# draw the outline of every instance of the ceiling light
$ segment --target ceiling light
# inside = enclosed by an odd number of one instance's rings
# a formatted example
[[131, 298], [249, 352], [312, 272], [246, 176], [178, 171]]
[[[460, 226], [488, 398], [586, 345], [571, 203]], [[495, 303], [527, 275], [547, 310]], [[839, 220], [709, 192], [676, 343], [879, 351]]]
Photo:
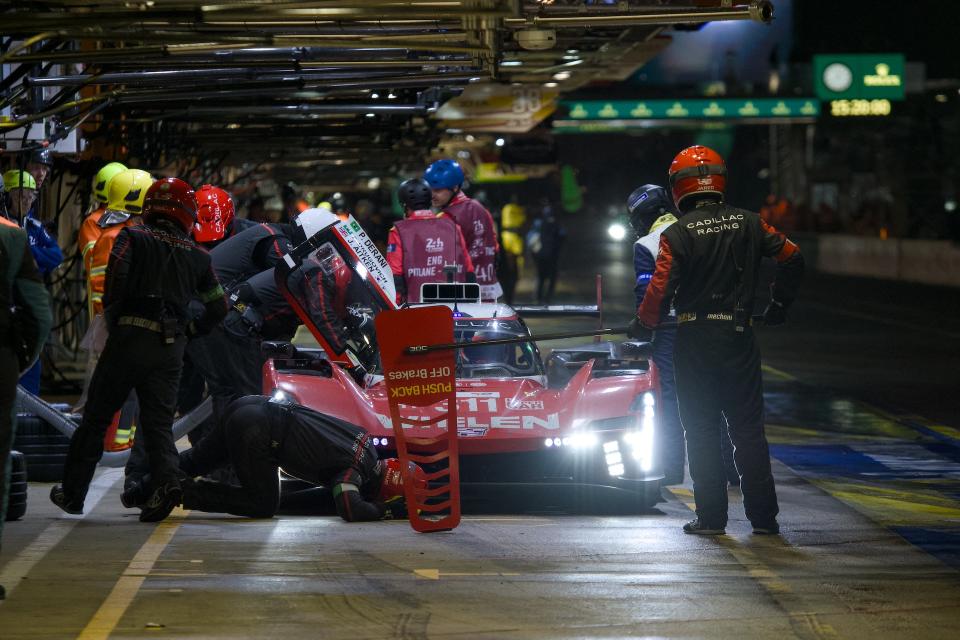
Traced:
[[555, 80], [562, 81], [570, 78], [572, 74], [568, 71], [561, 71], [554, 74], [553, 77]]
[[513, 67], [520, 66], [524, 63], [519, 60], [506, 60], [501, 63], [501, 66], [506, 67]]
[[372, 118], [375, 117], [375, 114], [373, 113], [368, 113], [364, 115], [368, 118]]
[[547, 82], [542, 86], [549, 88], [554, 88], [558, 86], [558, 82]]
[[946, 103], [948, 99], [946, 95], [944, 94], [938, 94], [935, 96], [935, 100], [940, 103]]
[[569, 55], [578, 54], [579, 52], [579, 50], [575, 49], [568, 49], [567, 51], [566, 49], [566, 54], [571, 54]]
[[390, 92], [387, 97], [389, 99], [396, 99], [397, 96], [394, 93]]
[[505, 144], [505, 140], [502, 138], [497, 138], [495, 142], [496, 147], [503, 147]]
[[465, 137], [465, 139], [466, 141], [471, 143], [475, 141], [475, 137], [473, 135], [469, 134], [468, 133]]
[[372, 93], [370, 97], [373, 99], [377, 99], [380, 97], [378, 93]]
[[575, 55], [565, 55], [561, 57], [564, 60], [579, 60], [579, 56]]

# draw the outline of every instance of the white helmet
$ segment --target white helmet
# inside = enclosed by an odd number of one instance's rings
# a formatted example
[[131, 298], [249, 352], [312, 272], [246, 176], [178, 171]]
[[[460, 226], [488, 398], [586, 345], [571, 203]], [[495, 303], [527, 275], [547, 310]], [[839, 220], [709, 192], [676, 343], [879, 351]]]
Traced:
[[311, 208], [300, 212], [295, 219], [294, 223], [298, 229], [303, 235], [302, 241], [310, 238], [321, 231], [339, 222], [339, 218], [327, 208]]

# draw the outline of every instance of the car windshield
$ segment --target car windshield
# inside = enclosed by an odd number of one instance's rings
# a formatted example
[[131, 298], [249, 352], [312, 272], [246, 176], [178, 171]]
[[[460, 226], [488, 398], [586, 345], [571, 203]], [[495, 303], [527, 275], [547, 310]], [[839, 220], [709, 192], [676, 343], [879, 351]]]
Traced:
[[455, 321], [455, 341], [460, 342], [477, 342], [477, 346], [458, 349], [457, 358], [458, 377], [467, 378], [493, 377], [534, 376], [543, 375], [543, 367], [539, 352], [534, 342], [521, 342], [512, 344], [484, 345], [485, 341], [528, 335], [526, 327], [518, 321], [482, 320], [464, 320]]

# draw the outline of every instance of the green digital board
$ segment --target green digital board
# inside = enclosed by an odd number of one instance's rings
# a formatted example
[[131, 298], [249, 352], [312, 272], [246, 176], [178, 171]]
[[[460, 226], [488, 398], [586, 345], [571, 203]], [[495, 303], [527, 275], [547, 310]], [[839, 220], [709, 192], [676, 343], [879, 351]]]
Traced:
[[561, 101], [561, 106], [566, 108], [567, 118], [574, 120], [594, 121], [615, 120], [684, 120], [691, 119], [724, 120], [816, 117], [821, 113], [820, 101], [814, 98], [758, 98], [754, 99], [692, 99], [670, 100], [612, 100]]
[[903, 54], [825, 54], [814, 56], [813, 62], [814, 84], [817, 97], [823, 100], [872, 100], [876, 99], [903, 100], [905, 92], [905, 62]]

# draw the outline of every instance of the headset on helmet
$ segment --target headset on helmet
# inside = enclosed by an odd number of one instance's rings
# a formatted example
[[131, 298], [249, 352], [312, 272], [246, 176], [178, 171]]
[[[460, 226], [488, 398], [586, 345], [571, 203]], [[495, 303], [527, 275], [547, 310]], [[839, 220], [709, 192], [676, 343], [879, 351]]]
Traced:
[[424, 178], [432, 189], [454, 189], [462, 186], [465, 179], [463, 171], [459, 164], [455, 161], [451, 159], [442, 159], [434, 162], [427, 168], [424, 174]]
[[97, 173], [93, 180], [93, 193], [96, 200], [102, 203], [107, 203], [109, 200], [109, 184], [112, 178], [122, 172], [128, 169], [126, 166], [118, 162], [110, 162], [102, 167]]
[[639, 236], [645, 235], [655, 220], [672, 209], [672, 202], [665, 188], [652, 184], [646, 184], [633, 191], [628, 198], [627, 207], [630, 213], [630, 223], [635, 232]]
[[229, 194], [224, 190], [213, 185], [205, 184], [196, 191], [197, 209], [197, 222], [193, 228], [193, 236], [195, 241], [199, 243], [210, 243], [222, 240], [226, 235], [233, 221], [235, 214], [234, 204]]
[[687, 148], [680, 152], [671, 163], [668, 174], [674, 200], [678, 207], [685, 198], [696, 195], [712, 195], [722, 198], [725, 192], [726, 182], [726, 167], [723, 159], [716, 151], [701, 145], [696, 145]]
[[7, 191], [18, 188], [37, 190], [37, 184], [35, 179], [29, 172], [17, 169], [13, 169], [4, 173], [2, 182]]
[[[385, 502], [393, 498], [402, 497], [404, 493], [402, 462], [397, 458], [389, 458], [381, 461], [383, 476], [378, 497], [381, 502]], [[407, 462], [408, 473], [413, 479], [415, 491], [424, 491], [427, 487], [426, 472], [413, 462]]]
[[146, 193], [143, 208], [143, 219], [149, 223], [153, 222], [158, 218], [164, 218], [180, 225], [185, 232], [190, 233], [197, 220], [197, 202], [194, 190], [185, 182], [177, 178], [164, 178], [151, 185]]
[[432, 190], [426, 180], [418, 178], [414, 178], [405, 181], [399, 186], [397, 194], [399, 200], [406, 210], [413, 211], [430, 209], [432, 201]]

